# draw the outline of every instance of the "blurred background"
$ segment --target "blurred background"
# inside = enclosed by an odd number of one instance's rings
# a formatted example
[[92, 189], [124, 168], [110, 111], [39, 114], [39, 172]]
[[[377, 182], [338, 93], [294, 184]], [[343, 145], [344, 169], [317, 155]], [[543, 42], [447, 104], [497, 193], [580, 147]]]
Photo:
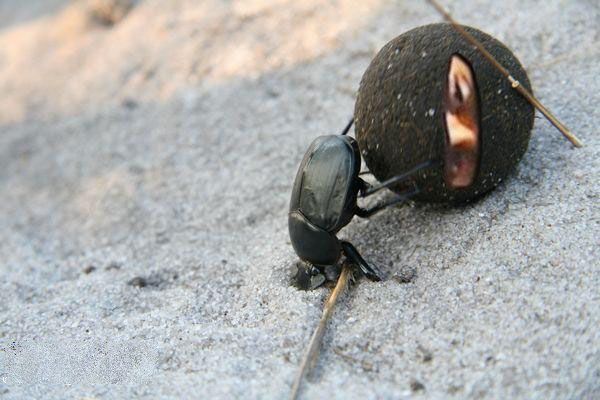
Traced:
[[12, 94], [2, 98], [2, 122], [17, 122], [29, 117], [76, 113], [87, 108], [118, 103], [168, 101], [187, 89], [222, 85], [236, 81], [254, 79], [310, 61], [339, 47], [345, 35], [360, 30], [379, 9], [381, 2], [374, 1], [358, 2], [343, 1], [330, 3], [274, 1], [177, 1], [162, 2], [127, 0], [55, 0], [18, 2], [2, 0], [3, 92]]
[[[387, 41], [411, 28], [441, 19], [424, 1], [158, 0], [0, 0], [0, 396], [7, 398], [158, 397], [283, 398], [287, 393], [327, 291], [301, 292], [290, 286], [296, 258], [287, 235], [287, 207], [295, 171], [309, 143], [318, 135], [339, 132], [353, 114], [355, 93], [368, 62]], [[395, 208], [368, 220], [355, 220], [342, 233], [389, 276], [382, 284], [360, 281], [336, 310], [314, 381], [306, 387], [306, 398], [597, 398], [600, 394], [600, 343], [598, 162], [600, 7], [596, 0], [506, 1], [445, 1], [455, 18], [495, 36], [515, 52], [529, 73], [535, 93], [587, 144], [575, 152], [546, 121], [537, 117], [530, 148], [514, 177], [485, 198], [462, 209], [416, 205]]]

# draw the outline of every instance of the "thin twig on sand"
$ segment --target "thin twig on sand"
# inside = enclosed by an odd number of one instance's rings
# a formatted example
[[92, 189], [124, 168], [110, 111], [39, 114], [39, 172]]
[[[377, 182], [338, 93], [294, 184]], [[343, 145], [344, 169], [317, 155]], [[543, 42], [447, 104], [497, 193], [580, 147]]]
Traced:
[[341, 273], [335, 286], [327, 300], [324, 306], [322, 317], [311, 338], [305, 354], [302, 360], [298, 374], [294, 382], [290, 396], [290, 400], [295, 400], [298, 396], [301, 383], [303, 379], [307, 374], [315, 365], [319, 351], [328, 321], [332, 315], [337, 301], [340, 296], [346, 289], [350, 275], [350, 267], [344, 264]]

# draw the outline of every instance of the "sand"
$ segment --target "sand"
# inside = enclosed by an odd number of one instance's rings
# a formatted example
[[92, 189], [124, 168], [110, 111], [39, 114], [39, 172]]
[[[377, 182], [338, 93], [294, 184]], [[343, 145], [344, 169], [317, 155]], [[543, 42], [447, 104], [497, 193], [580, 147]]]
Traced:
[[[319, 317], [328, 288], [303, 293], [290, 285], [296, 259], [287, 234], [287, 208], [295, 171], [308, 144], [318, 135], [339, 132], [351, 117], [360, 77], [377, 50], [393, 37], [415, 26], [441, 20], [425, 2], [248, 0], [240, 1], [140, 1], [114, 25], [100, 22], [89, 3], [54, 0], [0, 1], [0, 348], [0, 398], [254, 398], [279, 399], [287, 396], [308, 338]], [[494, 35], [514, 51], [528, 70], [535, 92], [586, 144], [576, 151], [544, 120], [537, 117], [530, 147], [514, 175], [484, 199], [462, 208], [409, 204], [384, 211], [367, 221], [357, 218], [340, 233], [387, 275], [383, 283], [358, 280], [341, 300], [327, 332], [319, 364], [303, 390], [303, 398], [353, 399], [450, 398], [592, 399], [600, 397], [599, 137], [600, 7], [594, 0], [515, 1], [452, 1], [452, 11], [459, 20]]]

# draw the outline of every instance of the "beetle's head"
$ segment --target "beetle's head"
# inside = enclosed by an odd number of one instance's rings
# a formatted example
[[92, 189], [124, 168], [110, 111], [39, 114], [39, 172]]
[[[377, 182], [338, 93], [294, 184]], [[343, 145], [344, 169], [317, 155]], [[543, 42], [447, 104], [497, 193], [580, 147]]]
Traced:
[[311, 290], [316, 288], [320, 286], [325, 282], [326, 278], [325, 274], [316, 266], [304, 261], [300, 261], [296, 264], [297, 266], [297, 272], [294, 278], [294, 285], [302, 290]]

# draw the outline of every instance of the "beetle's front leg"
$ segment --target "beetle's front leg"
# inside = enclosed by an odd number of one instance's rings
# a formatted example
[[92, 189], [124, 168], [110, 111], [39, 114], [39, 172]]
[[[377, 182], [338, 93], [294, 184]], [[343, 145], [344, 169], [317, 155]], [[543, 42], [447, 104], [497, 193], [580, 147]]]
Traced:
[[359, 253], [357, 249], [350, 243], [346, 241], [342, 241], [341, 243], [343, 251], [347, 258], [359, 267], [359, 268], [367, 278], [373, 281], [381, 281], [381, 274], [373, 267], [368, 264], [362, 257]]

